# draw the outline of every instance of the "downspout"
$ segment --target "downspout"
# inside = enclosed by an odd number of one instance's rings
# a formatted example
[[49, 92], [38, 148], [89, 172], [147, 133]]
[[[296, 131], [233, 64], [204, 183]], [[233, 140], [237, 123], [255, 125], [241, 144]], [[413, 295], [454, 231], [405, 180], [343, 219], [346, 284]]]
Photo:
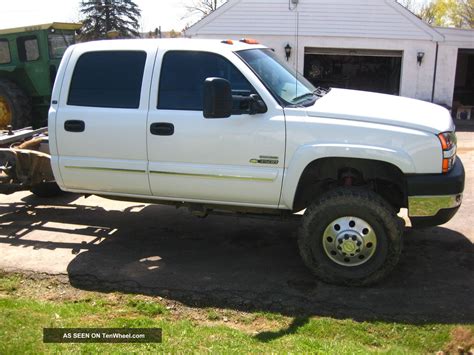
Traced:
[[439, 42], [436, 42], [436, 47], [435, 62], [433, 79], [432, 92], [431, 102], [434, 103], [434, 99], [436, 86], [437, 72], [438, 60], [439, 46]]
[[298, 78], [299, 52], [299, 12], [297, 8], [298, 8], [299, 0], [289, 0], [289, 5], [288, 5], [290, 13], [291, 12], [295, 12], [296, 16], [295, 21], [295, 27], [296, 53], [295, 58], [296, 56], [295, 71], [296, 72], [295, 79], [295, 85], [297, 89], [297, 82]]

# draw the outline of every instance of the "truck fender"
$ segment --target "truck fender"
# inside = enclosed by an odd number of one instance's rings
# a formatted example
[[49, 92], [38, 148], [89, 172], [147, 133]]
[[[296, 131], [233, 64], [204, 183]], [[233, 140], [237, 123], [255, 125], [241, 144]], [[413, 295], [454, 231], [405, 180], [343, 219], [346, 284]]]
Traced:
[[282, 207], [293, 209], [295, 196], [300, 179], [306, 167], [311, 163], [319, 159], [326, 158], [350, 158], [371, 160], [389, 163], [397, 167], [405, 174], [415, 173], [415, 165], [412, 159], [406, 152], [385, 147], [355, 144], [331, 144], [325, 143], [323, 144], [310, 144], [299, 147], [290, 159], [286, 169], [284, 178], [281, 203]]

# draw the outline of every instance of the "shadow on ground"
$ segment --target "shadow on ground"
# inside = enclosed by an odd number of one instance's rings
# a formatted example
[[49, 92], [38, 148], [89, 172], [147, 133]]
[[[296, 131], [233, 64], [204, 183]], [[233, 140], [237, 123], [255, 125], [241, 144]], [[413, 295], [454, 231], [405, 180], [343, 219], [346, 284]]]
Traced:
[[[81, 206], [71, 203], [77, 196], [66, 195], [50, 202], [51, 206], [44, 206], [44, 201], [31, 196], [24, 198], [22, 203], [0, 205], [0, 234], [4, 236], [0, 241], [15, 246], [53, 249], [66, 248], [77, 254], [67, 268], [71, 284], [77, 288], [104, 292], [115, 291], [164, 296], [196, 307], [223, 307], [249, 311], [271, 311], [295, 317], [293, 324], [281, 333], [260, 333], [259, 340], [266, 341], [293, 332], [312, 316], [329, 316], [337, 318], [352, 318], [359, 321], [393, 321], [416, 324], [437, 323], [474, 323], [473, 293], [474, 252], [472, 241], [455, 231], [439, 227], [419, 231], [407, 230], [404, 251], [400, 264], [387, 281], [375, 287], [367, 288], [347, 288], [328, 285], [315, 280], [301, 262], [296, 245], [297, 222], [281, 222], [232, 217], [211, 216], [203, 220], [193, 217], [183, 210], [159, 206], [133, 206], [124, 211], [106, 211], [102, 208]], [[43, 230], [54, 236], [45, 242], [23, 237], [30, 232]], [[66, 241], [69, 234], [90, 236], [90, 242], [75, 243]], [[63, 237], [60, 242], [55, 242], [54, 232], [60, 232]], [[63, 226], [74, 225], [73, 230]]]

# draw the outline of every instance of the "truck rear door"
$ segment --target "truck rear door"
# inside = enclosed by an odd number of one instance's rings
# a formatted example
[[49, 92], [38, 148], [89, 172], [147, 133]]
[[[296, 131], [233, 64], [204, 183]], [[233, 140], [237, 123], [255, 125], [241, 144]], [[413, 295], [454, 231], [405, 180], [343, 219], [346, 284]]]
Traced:
[[106, 50], [91, 50], [91, 46], [81, 46], [75, 47], [66, 69], [58, 103], [55, 126], [58, 160], [52, 159], [53, 163], [58, 165], [61, 177], [58, 181], [63, 189], [71, 191], [113, 193], [140, 195], [149, 195], [150, 191], [147, 170], [147, 156], [146, 135], [149, 91], [151, 74], [157, 47], [145, 49], [132, 41], [128, 50], [121, 46], [112, 44], [108, 45]]

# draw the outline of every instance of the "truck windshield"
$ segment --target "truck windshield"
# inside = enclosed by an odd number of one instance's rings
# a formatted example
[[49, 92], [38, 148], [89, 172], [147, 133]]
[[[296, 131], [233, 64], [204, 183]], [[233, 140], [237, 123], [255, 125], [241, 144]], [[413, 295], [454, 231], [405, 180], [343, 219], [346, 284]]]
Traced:
[[236, 53], [256, 74], [273, 94], [275, 95], [287, 105], [312, 105], [320, 95], [315, 95], [317, 89], [300, 74], [297, 75], [295, 71], [290, 68], [285, 62], [278, 58], [276, 54], [270, 49], [253, 49], [240, 51]]
[[68, 46], [74, 44], [74, 33], [66, 33], [58, 32], [53, 34], [51, 32], [48, 36], [48, 41], [50, 56], [51, 59], [61, 59]]

